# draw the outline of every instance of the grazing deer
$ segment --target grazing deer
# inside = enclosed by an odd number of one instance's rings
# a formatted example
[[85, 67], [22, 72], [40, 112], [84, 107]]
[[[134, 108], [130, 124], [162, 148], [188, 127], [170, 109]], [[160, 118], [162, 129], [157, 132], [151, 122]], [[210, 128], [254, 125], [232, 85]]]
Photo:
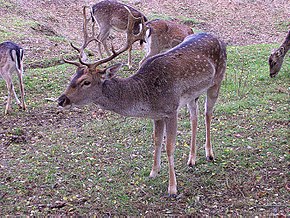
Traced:
[[113, 75], [122, 65], [118, 64], [104, 69], [99, 68], [100, 65], [109, 61], [128, 49], [135, 41], [142, 39], [146, 32], [146, 27], [142, 24], [141, 32], [137, 35], [133, 34], [130, 28], [134, 23], [129, 18], [127, 30], [127, 42], [120, 50], [116, 51], [113, 49], [112, 55], [106, 58], [89, 63], [79, 58], [79, 62], [75, 61], [65, 61], [78, 67], [75, 74], [72, 78], [70, 83], [65, 91], [58, 99], [58, 105], [62, 107], [68, 108], [74, 105], [83, 105], [91, 103], [95, 103], [104, 109], [126, 116], [151, 118], [154, 122], [154, 139], [155, 147], [153, 164], [150, 177], [155, 177], [160, 170], [161, 162], [161, 146], [165, 129], [166, 135], [166, 148], [169, 165], [169, 180], [168, 191], [169, 195], [177, 195], [177, 185], [174, 167], [174, 157], [175, 143], [177, 131], [177, 124], [178, 110], [186, 104], [190, 112], [192, 131], [191, 147], [188, 162], [189, 167], [195, 165], [196, 159], [196, 141], [198, 106], [198, 99], [201, 94], [207, 92], [207, 97], [205, 107], [206, 139], [205, 151], [207, 160], [212, 161], [214, 157], [211, 141], [210, 132], [210, 126], [213, 112], [213, 108], [217, 99], [226, 68], [226, 47], [224, 43], [213, 36], [205, 33], [188, 36], [182, 43], [166, 52], [149, 58], [139, 69], [135, 74], [127, 78], [118, 78]]
[[146, 22], [146, 26], [147, 26], [149, 30], [147, 32], [145, 40], [144, 46], [146, 53], [145, 57], [143, 58], [139, 64], [139, 66], [147, 59], [150, 57], [165, 51], [176, 46], [183, 41], [186, 36], [193, 34], [193, 30], [189, 27], [185, 25], [179, 24], [172, 21], [169, 21], [158, 19]]
[[284, 41], [278, 49], [277, 48], [274, 52], [273, 51], [269, 57], [269, 61], [270, 73], [270, 77], [275, 77], [279, 72], [282, 66], [284, 58], [287, 52], [289, 51], [290, 47], [290, 29]]
[[[130, 11], [136, 18], [142, 18], [146, 23], [147, 18], [140, 12], [132, 7], [116, 1], [104, 0], [92, 6], [91, 13], [93, 21], [98, 23], [99, 27], [99, 34], [97, 38], [100, 43], [98, 43], [98, 51], [102, 58], [101, 45], [102, 44], [108, 56], [110, 53], [107, 46], [106, 41], [110, 34], [111, 30], [122, 31], [120, 32], [125, 32], [127, 28], [128, 19], [128, 15]], [[139, 22], [136, 22], [133, 27], [133, 34], [137, 34], [140, 30], [141, 19]], [[131, 54], [132, 46], [131, 44], [128, 50], [128, 65], [130, 69], [132, 66], [131, 60], [132, 60]], [[144, 39], [140, 39], [140, 43], [142, 43]]]
[[[5, 114], [7, 114], [11, 109], [11, 99], [12, 91], [14, 95], [16, 100], [19, 107], [25, 110], [26, 108], [24, 97], [23, 73], [23, 48], [22, 48], [18, 45], [12, 42], [7, 41], [0, 44], [0, 75], [2, 76], [6, 83], [8, 91], [8, 95], [7, 102], [5, 110]], [[21, 103], [17, 96], [12, 82], [12, 74], [15, 70], [17, 73], [20, 85], [21, 99]]]

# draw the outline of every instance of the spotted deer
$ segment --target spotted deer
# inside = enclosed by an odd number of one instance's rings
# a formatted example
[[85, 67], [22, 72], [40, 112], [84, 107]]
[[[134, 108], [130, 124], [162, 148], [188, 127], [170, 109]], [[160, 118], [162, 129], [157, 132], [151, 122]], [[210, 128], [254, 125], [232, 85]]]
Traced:
[[[109, 36], [111, 31], [114, 30], [121, 32], [125, 32], [127, 28], [128, 19], [128, 15], [130, 12], [137, 18], [142, 18], [146, 23], [147, 19], [141, 12], [130, 6], [116, 1], [110, 0], [106, 0], [99, 2], [92, 6], [91, 13], [93, 21], [98, 23], [99, 29], [99, 33], [97, 38], [100, 43], [98, 43], [98, 49], [99, 53], [102, 57], [101, 45], [103, 45], [106, 52], [109, 57], [110, 53], [106, 41]], [[137, 34], [140, 30], [141, 19], [138, 22], [134, 23], [133, 30], [133, 34]], [[128, 65], [130, 69], [132, 66], [132, 56], [131, 58], [132, 45], [129, 46], [128, 53]], [[142, 43], [144, 39], [140, 39], [140, 43]]]
[[275, 77], [279, 72], [282, 66], [284, 59], [285, 55], [286, 55], [290, 48], [290, 29], [284, 41], [280, 46], [280, 47], [270, 54], [268, 62], [269, 62], [270, 73], [270, 77]]
[[149, 21], [145, 23], [148, 28], [145, 39], [144, 47], [146, 53], [144, 58], [140, 61], [139, 66], [147, 59], [150, 57], [170, 49], [176, 46], [183, 41], [186, 36], [193, 34], [193, 30], [189, 27], [185, 25], [176, 23], [176, 22], [159, 19]]
[[[16, 101], [20, 108], [24, 109], [25, 110], [26, 109], [26, 105], [24, 100], [24, 96], [23, 73], [23, 58], [24, 50], [18, 45], [12, 42], [8, 41], [0, 44], [0, 74], [4, 80], [5, 80], [8, 91], [8, 96], [6, 105], [5, 110], [5, 114], [7, 114], [13, 108], [11, 107], [12, 101], [12, 93], [14, 94]], [[21, 100], [21, 102], [18, 98], [14, 89], [13, 82], [12, 83], [13, 77], [12, 75], [16, 70], [18, 78], [20, 84]]]
[[226, 47], [224, 43], [211, 34], [203, 33], [186, 37], [184, 41], [177, 46], [164, 53], [149, 58], [138, 70], [134, 75], [126, 78], [120, 78], [114, 75], [120, 69], [121, 65], [119, 64], [102, 69], [100, 65], [111, 60], [128, 49], [136, 41], [142, 39], [146, 32], [146, 28], [143, 24], [139, 34], [134, 35], [130, 28], [134, 23], [129, 18], [127, 30], [127, 41], [125, 46], [117, 51], [113, 50], [111, 56], [92, 62], [85, 62], [80, 57], [78, 61], [70, 61], [64, 60], [68, 63], [76, 65], [77, 69], [68, 86], [64, 92], [58, 99], [58, 105], [65, 108], [69, 108], [75, 105], [83, 105], [91, 103], [95, 103], [105, 110], [109, 110], [125, 116], [149, 118], [153, 119], [154, 127], [154, 145], [153, 165], [150, 173], [150, 177], [156, 177], [161, 168], [161, 148], [163, 137], [164, 129], [166, 134], [166, 149], [169, 166], [169, 179], [168, 192], [171, 197], [177, 194], [177, 185], [174, 164], [174, 159], [175, 143], [177, 131], [177, 124], [178, 110], [186, 104], [190, 112], [190, 116], [192, 131], [191, 146], [187, 164], [192, 167], [196, 162], [196, 137], [198, 117], [198, 99], [202, 93], [206, 93], [205, 113], [206, 135], [205, 151], [207, 160], [212, 161], [214, 157], [211, 141], [210, 128], [213, 113], [213, 109], [217, 99], [226, 68]]

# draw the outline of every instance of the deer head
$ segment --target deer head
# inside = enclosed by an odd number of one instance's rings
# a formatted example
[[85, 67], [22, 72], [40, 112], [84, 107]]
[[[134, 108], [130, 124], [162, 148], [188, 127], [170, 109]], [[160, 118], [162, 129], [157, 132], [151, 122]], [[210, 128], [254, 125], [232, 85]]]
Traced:
[[288, 31], [288, 33], [284, 41], [279, 48], [273, 51], [269, 57], [268, 61], [269, 63], [270, 73], [270, 77], [275, 77], [279, 72], [281, 68], [286, 54], [290, 48], [290, 31]]

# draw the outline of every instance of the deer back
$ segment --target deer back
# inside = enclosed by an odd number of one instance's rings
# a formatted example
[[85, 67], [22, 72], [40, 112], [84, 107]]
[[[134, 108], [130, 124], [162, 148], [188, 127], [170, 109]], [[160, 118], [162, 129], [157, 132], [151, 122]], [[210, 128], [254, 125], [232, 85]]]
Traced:
[[156, 102], [152, 104], [162, 105], [167, 102], [174, 103], [175, 107], [180, 106], [180, 102], [182, 98], [194, 99], [210, 87], [221, 82], [223, 78], [224, 71], [222, 71], [226, 65], [226, 47], [224, 43], [211, 35], [207, 34], [189, 35], [182, 43], [166, 52], [152, 57], [148, 59], [135, 75], [131, 76], [134, 78], [142, 79], [148, 90], [150, 90], [150, 97], [148, 98]]
[[[8, 41], [0, 44], [0, 66], [1, 70], [4, 66], [5, 65], [10, 65], [10, 68], [15, 66], [15, 71], [16, 69], [16, 68], [21, 69], [22, 69], [23, 50], [23, 48], [12, 42]], [[4, 72], [2, 73], [6, 73], [8, 72]]]

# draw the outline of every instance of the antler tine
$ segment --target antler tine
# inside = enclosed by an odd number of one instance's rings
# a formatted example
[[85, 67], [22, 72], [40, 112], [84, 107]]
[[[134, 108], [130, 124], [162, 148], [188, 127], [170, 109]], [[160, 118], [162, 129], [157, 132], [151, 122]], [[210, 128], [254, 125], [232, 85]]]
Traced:
[[[115, 58], [116, 57], [127, 50], [131, 47], [133, 43], [139, 40], [144, 40], [145, 38], [146, 32], [148, 28], [148, 27], [145, 26], [145, 22], [144, 17], [137, 18], [135, 17], [134, 16], [131, 11], [126, 5], [125, 7], [128, 12], [128, 20], [126, 36], [126, 43], [123, 47], [116, 51], [115, 50], [113, 46], [112, 47], [112, 55], [103, 59], [101, 59], [92, 63], [88, 63], [83, 61], [84, 60], [79, 59], [80, 63], [87, 66], [92, 69]], [[134, 35], [133, 33], [133, 29], [135, 22], [140, 21], [141, 19], [142, 26], [141, 30], [138, 34]]]
[[78, 67], [84, 66], [79, 62], [77, 61], [72, 61], [68, 60], [63, 57], [62, 58], [62, 59], [65, 63], [72, 64]]

